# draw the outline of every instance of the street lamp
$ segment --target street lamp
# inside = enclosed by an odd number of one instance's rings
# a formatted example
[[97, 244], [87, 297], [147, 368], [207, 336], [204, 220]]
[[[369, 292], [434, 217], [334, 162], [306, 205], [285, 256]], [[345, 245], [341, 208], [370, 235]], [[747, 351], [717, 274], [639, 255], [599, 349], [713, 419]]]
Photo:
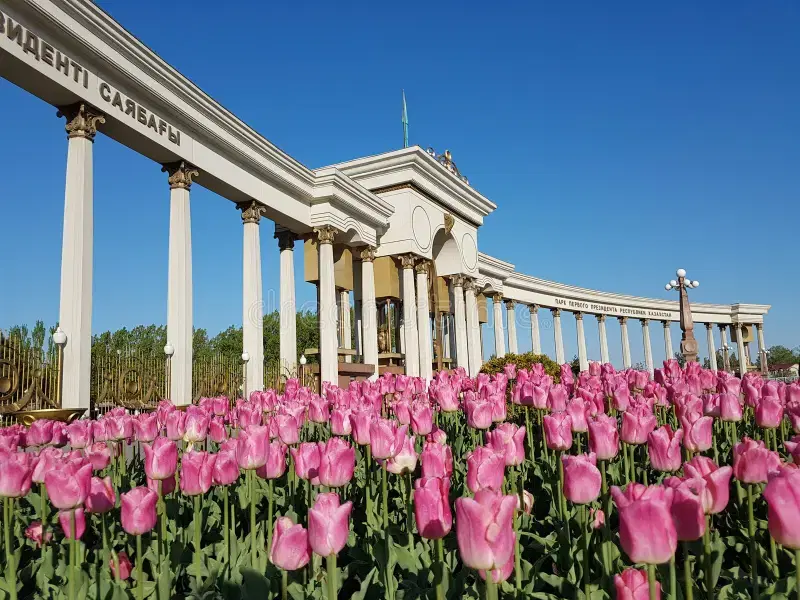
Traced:
[[58, 355], [58, 375], [56, 399], [58, 407], [61, 407], [63, 380], [63, 350], [67, 340], [67, 336], [59, 326], [53, 334], [52, 338], [54, 343], [57, 345]]
[[168, 342], [167, 342], [163, 349], [164, 352], [167, 358], [166, 361], [165, 392], [165, 398], [169, 397], [171, 393], [171, 359], [174, 354], [175, 350], [173, 346]]
[[242, 386], [243, 388], [243, 397], [246, 401], [247, 397], [247, 365], [250, 359], [249, 353], [246, 350], [242, 353], [241, 358], [243, 365], [243, 382]]
[[676, 273], [678, 280], [672, 280], [665, 285], [665, 289], [669, 291], [673, 289], [677, 289], [679, 293], [680, 319], [680, 326], [682, 331], [681, 348], [681, 352], [687, 362], [697, 362], [698, 350], [698, 345], [693, 333], [693, 322], [688, 297], [687, 290], [696, 288], [700, 285], [699, 281], [686, 279], [686, 271], [683, 269], [677, 269]]

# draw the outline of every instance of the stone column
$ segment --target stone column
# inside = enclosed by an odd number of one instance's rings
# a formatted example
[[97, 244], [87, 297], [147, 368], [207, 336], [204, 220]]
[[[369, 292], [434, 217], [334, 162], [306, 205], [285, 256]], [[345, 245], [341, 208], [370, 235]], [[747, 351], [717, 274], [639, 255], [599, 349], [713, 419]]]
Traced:
[[314, 227], [314, 231], [317, 236], [319, 256], [319, 301], [318, 314], [320, 333], [319, 351], [320, 363], [320, 380], [338, 384], [337, 309], [334, 270], [333, 243], [337, 230], [331, 226]]
[[767, 349], [765, 345], [763, 330], [763, 325], [760, 323], [756, 323], [755, 327], [757, 331], [757, 336], [759, 351], [761, 370], [762, 374], [767, 374], [768, 370]]
[[561, 316], [561, 310], [556, 308], [551, 310], [553, 321], [555, 344], [556, 361], [559, 365], [564, 364], [565, 360], [561, 323], [560, 314]]
[[280, 321], [279, 352], [281, 372], [290, 377], [297, 376], [297, 356], [296, 309], [294, 259], [294, 244], [297, 236], [292, 232], [284, 230], [274, 233], [278, 241], [280, 253], [280, 266], [279, 315]]
[[578, 351], [580, 370], [583, 371], [588, 371], [588, 362], [584, 328], [583, 317], [583, 313], [579, 312], [574, 313], [576, 321], [576, 326], [578, 346]]
[[433, 369], [432, 365], [433, 357], [430, 318], [429, 298], [428, 291], [429, 287], [428, 278], [430, 262], [422, 259], [416, 266], [417, 302], [417, 322], [419, 345], [419, 375], [427, 379], [432, 379]]
[[470, 369], [468, 354], [468, 341], [465, 300], [464, 288], [465, 278], [461, 275], [454, 275], [451, 279], [451, 284], [453, 293], [454, 323], [456, 357], [456, 362], [457, 366], [462, 367], [469, 373]]
[[[353, 260], [353, 278], [354, 282], [353, 297], [353, 316], [354, 320], [353, 335], [354, 333], [353, 345], [357, 355], [363, 363], [363, 330], [362, 307], [363, 304], [361, 286], [362, 279], [361, 268], [361, 262], [357, 260]], [[358, 257], [354, 250], [354, 258]]]
[[605, 315], [596, 315], [598, 323], [598, 329], [600, 342], [601, 362], [604, 364], [610, 362], [606, 328], [605, 319]]
[[374, 267], [375, 249], [370, 246], [361, 250], [361, 270], [362, 282], [361, 286], [362, 302], [362, 318], [363, 360], [365, 364], [371, 364], [375, 366], [374, 380], [378, 375], [378, 366], [379, 362], [378, 355], [378, 330], [377, 307], [375, 292]]
[[190, 207], [190, 188], [193, 177], [200, 173], [186, 162], [181, 162], [164, 165], [163, 170], [169, 174], [170, 196], [170, 222], [169, 243], [167, 341], [173, 345], [175, 351], [170, 361], [171, 369], [171, 401], [177, 405], [191, 404], [193, 391], [192, 384], [193, 304], [192, 263]]
[[[341, 347], [348, 349], [352, 349], [352, 326], [350, 300], [350, 292], [347, 290], [340, 290], [338, 299], [339, 311], [339, 318], [341, 337]], [[352, 363], [352, 357], [348, 355], [345, 358], [345, 362]]]
[[731, 371], [730, 365], [730, 361], [729, 346], [727, 338], [726, 326], [721, 324], [717, 327], [719, 327], [721, 343], [721, 347], [723, 354], [723, 369], [727, 372]]
[[662, 323], [664, 330], [664, 338], [666, 360], [674, 359], [674, 355], [671, 336], [670, 321], [664, 320]]
[[622, 352], [623, 368], [626, 369], [631, 367], [631, 359], [630, 346], [627, 325], [627, 317], [618, 317], [621, 330]]
[[469, 279], [464, 283], [466, 310], [468, 354], [469, 358], [469, 374], [474, 377], [478, 372], [482, 365], [482, 351], [480, 337], [480, 327], [476, 294], [476, 285], [474, 280]]
[[90, 408], [93, 253], [93, 144], [97, 125], [106, 121], [103, 115], [83, 103], [60, 109], [58, 114], [65, 117], [68, 141], [61, 266], [59, 325], [67, 337], [63, 352], [62, 379], [62, 408]]
[[238, 204], [238, 208], [242, 211], [243, 233], [243, 349], [251, 356], [246, 369], [247, 379], [246, 386], [247, 392], [263, 390], [264, 382], [263, 314], [264, 308], [263, 301], [260, 238], [260, 219], [265, 206], [255, 201]]
[[531, 324], [532, 352], [537, 355], [541, 355], [541, 346], [538, 317], [538, 305], [529, 305]]
[[516, 322], [515, 303], [512, 299], [505, 302], [507, 320], [508, 340], [508, 352], [512, 354], [518, 354], [518, 345], [516, 327]]
[[404, 358], [406, 375], [419, 376], [419, 346], [416, 311], [417, 307], [415, 289], [414, 267], [416, 262], [416, 257], [411, 254], [400, 256], [402, 269], [403, 295], [404, 345]]
[[642, 330], [644, 351], [646, 368], [652, 376], [654, 372], [654, 368], [652, 351], [649, 326], [649, 319], [641, 319]]
[[495, 355], [499, 358], [505, 357], [505, 335], [503, 326], [502, 311], [502, 296], [499, 294], [494, 294], [492, 298], [493, 302], [493, 321], [494, 337]]
[[747, 362], [745, 349], [744, 338], [742, 331], [743, 324], [739, 323], [736, 323], [731, 326], [735, 328], [736, 335], [736, 339], [738, 350], [739, 372], [739, 376], [742, 377], [747, 373]]
[[706, 323], [707, 339], [708, 352], [709, 356], [710, 369], [714, 371], [718, 369], [715, 345], [714, 341], [713, 330], [713, 325], [710, 323]]

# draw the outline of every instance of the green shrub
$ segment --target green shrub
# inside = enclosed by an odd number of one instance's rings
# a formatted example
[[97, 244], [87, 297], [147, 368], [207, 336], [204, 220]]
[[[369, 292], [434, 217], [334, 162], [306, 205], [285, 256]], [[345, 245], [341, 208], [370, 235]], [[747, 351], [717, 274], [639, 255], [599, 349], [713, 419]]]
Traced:
[[503, 371], [505, 365], [511, 363], [516, 364], [517, 368], [529, 370], [533, 364], [540, 363], [544, 365], [545, 372], [553, 378], [554, 383], [560, 383], [560, 368], [558, 364], [547, 356], [542, 354], [534, 354], [532, 351], [524, 354], [506, 354], [503, 358], [493, 357], [483, 365], [480, 372], [493, 375]]

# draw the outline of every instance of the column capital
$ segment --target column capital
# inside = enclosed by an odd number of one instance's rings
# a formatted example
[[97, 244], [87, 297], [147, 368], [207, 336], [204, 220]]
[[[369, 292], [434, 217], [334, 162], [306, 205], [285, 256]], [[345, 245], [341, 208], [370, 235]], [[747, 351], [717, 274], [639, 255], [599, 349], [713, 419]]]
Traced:
[[597, 314], [595, 316], [599, 324], [600, 323], [604, 323], [606, 318], [606, 316], [602, 314]]
[[552, 308], [550, 309], [553, 316], [554, 317], [558, 317], [560, 318], [561, 313], [561, 309], [559, 308]]
[[294, 244], [298, 237], [294, 232], [287, 230], [275, 231], [274, 237], [279, 240], [278, 241], [280, 251], [289, 250], [294, 250]]
[[316, 227], [312, 230], [317, 237], [317, 241], [319, 245], [326, 244], [333, 244], [335, 236], [339, 231], [334, 227], [329, 225], [323, 225], [325, 226]]
[[583, 313], [579, 311], [573, 313], [576, 320], [581, 321], [583, 320]]
[[199, 171], [192, 165], [184, 161], [163, 164], [161, 171], [168, 173], [168, 180], [170, 189], [184, 189], [189, 190], [192, 183], [192, 178], [199, 175]]
[[[671, 324], [671, 322], [667, 320], [662, 320], [662, 324], [664, 328], [665, 329], [669, 329]], [[710, 330], [710, 324], [707, 324], [707, 326]]]
[[65, 128], [68, 135], [68, 139], [75, 138], [84, 138], [93, 142], [97, 131], [97, 125], [105, 122], [105, 117], [101, 112], [83, 102], [58, 108], [57, 116], [66, 118], [67, 122]]
[[713, 328], [713, 324], [711, 323], [705, 323], [706, 329], [710, 331]]
[[398, 257], [401, 264], [402, 269], [409, 269], [413, 268], [417, 261], [417, 257], [413, 254], [403, 254]]
[[428, 274], [430, 267], [430, 261], [422, 259], [416, 264], [415, 269], [418, 274]]
[[753, 324], [756, 330], [756, 331], [760, 331], [762, 328], [763, 323], [755, 323]]
[[503, 298], [502, 294], [498, 293], [494, 293], [492, 296], [492, 301], [498, 303], [502, 302]]
[[477, 287], [474, 279], [470, 278], [464, 278], [464, 284], [463, 286], [465, 290], [473, 293], [474, 295], [477, 291]]
[[532, 304], [528, 306], [530, 314], [537, 314], [538, 312], [538, 305], [534, 304]]
[[617, 317], [618, 320], [621, 325], [626, 325], [627, 323], [628, 317], [626, 316]]
[[645, 327], [649, 326], [649, 321], [651, 321], [647, 318], [643, 318], [645, 319], [640, 319], [640, 321], [643, 327]]
[[452, 275], [450, 278], [454, 287], [464, 287], [465, 281], [466, 278], [462, 275], [458, 274], [460, 275]]
[[516, 305], [516, 301], [512, 300], [505, 300], [504, 304], [507, 310], [514, 310]]
[[241, 217], [244, 224], [252, 223], [259, 224], [261, 216], [266, 208], [266, 206], [255, 200], [244, 202], [236, 204], [237, 209], [241, 211]]
[[362, 262], [374, 262], [375, 256], [376, 248], [371, 246], [367, 246], [362, 248], [360, 252], [360, 257]]

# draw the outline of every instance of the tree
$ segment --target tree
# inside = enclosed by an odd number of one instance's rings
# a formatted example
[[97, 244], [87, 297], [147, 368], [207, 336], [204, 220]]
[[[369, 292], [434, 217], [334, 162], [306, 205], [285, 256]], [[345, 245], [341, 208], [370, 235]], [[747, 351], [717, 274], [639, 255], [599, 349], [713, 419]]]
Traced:
[[792, 350], [784, 346], [776, 345], [767, 349], [767, 365], [786, 364], [793, 364], [800, 363], [800, 354], [799, 349]]

